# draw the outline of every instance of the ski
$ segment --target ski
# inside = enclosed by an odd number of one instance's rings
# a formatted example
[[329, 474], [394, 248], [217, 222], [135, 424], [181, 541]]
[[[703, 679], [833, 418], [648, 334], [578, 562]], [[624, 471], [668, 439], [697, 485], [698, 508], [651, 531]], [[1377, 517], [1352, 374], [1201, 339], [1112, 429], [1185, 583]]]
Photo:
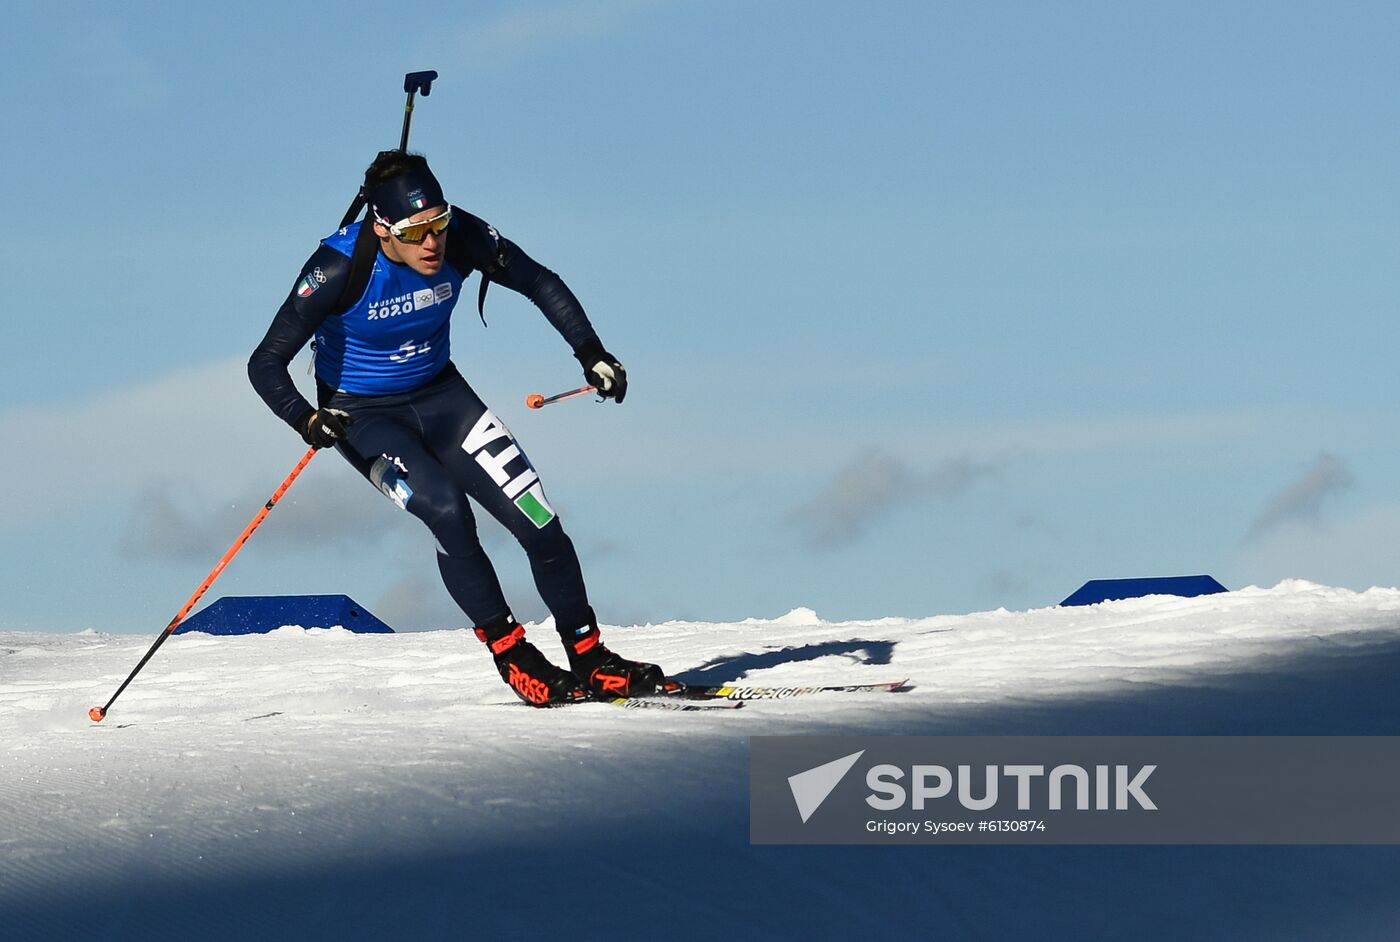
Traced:
[[[705, 698], [689, 698], [684, 695], [685, 687], [676, 682], [668, 681], [662, 689], [653, 694], [629, 698], [595, 695], [576, 701], [551, 703], [544, 706], [549, 709], [599, 703], [629, 709], [657, 709], [690, 712], [724, 709], [736, 709], [745, 706], [741, 700], [718, 700], [709, 703]], [[533, 705], [517, 701], [519, 705], [537, 708]]]
[[744, 703], [739, 700], [718, 700], [711, 702], [703, 698], [695, 699], [669, 694], [627, 698], [596, 698], [579, 702], [600, 702], [628, 709], [660, 709], [689, 712], [722, 709], [735, 709], [743, 707]]
[[[602, 703], [632, 709], [663, 709], [681, 711], [740, 708], [748, 700], [775, 700], [829, 693], [900, 693], [910, 691], [909, 679], [872, 683], [813, 685], [767, 686], [732, 684], [706, 686], [685, 684], [672, 678], [668, 678], [655, 693], [631, 698], [594, 696], [576, 703]], [[551, 706], [573, 705], [560, 703]]]
[[683, 699], [701, 701], [723, 701], [740, 703], [747, 700], [770, 699], [785, 699], [802, 696], [826, 693], [847, 693], [878, 692], [901, 693], [910, 689], [907, 678], [903, 680], [875, 683], [832, 685], [758, 686], [744, 685], [689, 686], [673, 695]]

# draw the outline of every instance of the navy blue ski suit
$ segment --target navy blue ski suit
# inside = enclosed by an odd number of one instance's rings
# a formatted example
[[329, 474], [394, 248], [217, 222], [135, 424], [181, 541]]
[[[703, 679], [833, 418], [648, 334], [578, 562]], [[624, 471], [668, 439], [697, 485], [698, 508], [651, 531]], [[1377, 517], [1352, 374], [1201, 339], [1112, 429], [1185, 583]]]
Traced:
[[295, 429], [312, 407], [292, 383], [287, 364], [314, 337], [318, 406], [344, 410], [355, 418], [338, 450], [387, 497], [423, 521], [436, 537], [438, 566], [449, 593], [476, 627], [491, 624], [511, 615], [498, 578], [479, 541], [468, 496], [504, 525], [525, 548], [539, 592], [561, 633], [581, 629], [593, 619], [575, 549], [545, 495], [538, 475], [511, 433], [484, 404], [449, 359], [449, 320], [465, 281], [473, 271], [532, 300], [576, 353], [602, 347], [579, 302], [562, 280], [478, 218], [454, 207], [441, 270], [424, 276], [378, 252], [367, 288], [345, 311], [339, 311], [360, 222], [343, 228], [326, 239], [308, 261], [248, 364], [250, 381], [272, 411]]

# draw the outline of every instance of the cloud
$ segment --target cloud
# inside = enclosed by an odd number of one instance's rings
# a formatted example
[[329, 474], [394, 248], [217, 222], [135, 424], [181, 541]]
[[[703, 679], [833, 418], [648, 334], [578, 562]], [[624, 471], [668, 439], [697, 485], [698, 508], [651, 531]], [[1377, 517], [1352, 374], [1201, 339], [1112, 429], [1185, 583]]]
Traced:
[[76, 511], [128, 501], [160, 482], [177, 482], [209, 497], [241, 493], [253, 481], [266, 482], [268, 495], [305, 449], [295, 434], [272, 416], [250, 387], [242, 357], [181, 370], [139, 386], [105, 391], [79, 401], [7, 410], [0, 414], [0, 438], [31, 473], [25, 476], [23, 499], [0, 502], [0, 527], [41, 520], [59, 511]]
[[476, 21], [433, 44], [429, 58], [442, 57], [478, 71], [493, 71], [503, 69], [525, 60], [550, 56], [562, 48], [605, 39], [629, 28], [637, 19], [670, 4], [665, 0], [593, 0], [589, 2], [571, 2], [548, 4], [528, 4], [493, 18]]
[[1246, 543], [1255, 541], [1286, 522], [1302, 522], [1315, 527], [1320, 524], [1323, 501], [1327, 498], [1353, 488], [1355, 479], [1344, 461], [1331, 453], [1321, 452], [1307, 471], [1298, 479], [1278, 493], [1254, 519], [1243, 539]]
[[[336, 474], [339, 457], [329, 453], [317, 459], [333, 466], [322, 465], [314, 475], [309, 468], [280, 501], [257, 533], [260, 550], [302, 553], [313, 547], [316, 552], [362, 550], [375, 547], [391, 534], [419, 535], [422, 525], [392, 505], [347, 466], [345, 474]], [[235, 498], [210, 500], [178, 482], [151, 483], [132, 499], [129, 517], [119, 540], [123, 553], [151, 559], [217, 559], [264, 505], [277, 483], [271, 477], [257, 490], [247, 486]]]
[[[167, 489], [152, 487], [135, 499], [131, 512], [130, 519], [121, 536], [119, 546], [123, 556], [170, 559], [203, 558], [215, 559], [222, 548], [218, 544], [218, 530], [208, 519], [200, 519], [179, 505]], [[225, 528], [226, 546], [239, 531]]]
[[[0, 502], [0, 531], [27, 532], [58, 514], [79, 515], [123, 507], [126, 518], [116, 542], [126, 554], [156, 559], [215, 559], [229, 546], [305, 452], [299, 437], [269, 413], [249, 385], [242, 357], [182, 370], [139, 386], [103, 392], [72, 403], [0, 411], [0, 436], [32, 473], [24, 475], [23, 499]], [[391, 504], [333, 452], [318, 453], [257, 533], [258, 544], [268, 549], [352, 551], [396, 533], [420, 543], [430, 540], [421, 523]]]
[[452, 601], [434, 568], [430, 564], [427, 569], [409, 574], [390, 585], [370, 607], [376, 615], [396, 630], [438, 629], [453, 627], [468, 627], [468, 619]]
[[[432, 562], [424, 560], [425, 565], [401, 577], [384, 590], [370, 607], [376, 615], [396, 630], [411, 630], [471, 627], [471, 621], [453, 602]], [[533, 585], [513, 585], [507, 578], [503, 589], [512, 613], [518, 621], [525, 624], [542, 622], [551, 616]], [[542, 632], [531, 632], [531, 639], [543, 650], [549, 650], [552, 657], [553, 633], [547, 629]]]
[[1030, 588], [1030, 584], [1023, 574], [1015, 572], [1009, 569], [1001, 568], [993, 571], [986, 575], [981, 581], [984, 588], [992, 596], [1003, 599], [1009, 598], [1020, 599], [1028, 595]]
[[836, 473], [832, 480], [817, 493], [788, 512], [784, 519], [802, 532], [804, 542], [812, 549], [829, 550], [855, 543], [872, 522], [912, 502], [928, 499], [951, 499], [961, 495], [977, 482], [1000, 471], [998, 465], [963, 456], [946, 459], [927, 471], [918, 471], [899, 459], [877, 450], [863, 452]]
[[1218, 573], [1232, 588], [1247, 585], [1270, 586], [1285, 578], [1298, 578], [1329, 585], [1363, 590], [1371, 586], [1396, 586], [1400, 576], [1400, 503], [1387, 503], [1338, 514], [1323, 528], [1299, 526], [1281, 527], [1266, 539], [1242, 544], [1228, 563], [1228, 572]]

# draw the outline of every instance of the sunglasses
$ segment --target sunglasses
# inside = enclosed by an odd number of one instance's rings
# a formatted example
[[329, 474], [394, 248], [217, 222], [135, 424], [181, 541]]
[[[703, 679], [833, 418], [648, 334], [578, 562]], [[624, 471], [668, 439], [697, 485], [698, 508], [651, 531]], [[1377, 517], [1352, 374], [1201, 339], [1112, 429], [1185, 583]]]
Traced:
[[422, 221], [401, 220], [396, 223], [392, 223], [375, 213], [376, 221], [388, 229], [392, 235], [400, 241], [409, 244], [421, 244], [429, 234], [440, 235], [448, 228], [451, 220], [451, 210], [449, 206], [443, 213]]

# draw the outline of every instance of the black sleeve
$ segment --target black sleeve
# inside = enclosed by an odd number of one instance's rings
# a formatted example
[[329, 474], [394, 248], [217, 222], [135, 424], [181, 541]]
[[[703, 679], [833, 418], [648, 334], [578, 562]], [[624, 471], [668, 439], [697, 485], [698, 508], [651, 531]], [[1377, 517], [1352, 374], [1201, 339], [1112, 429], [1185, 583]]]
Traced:
[[[462, 257], [468, 267], [482, 271], [483, 277], [518, 292], [534, 303], [575, 352], [588, 345], [598, 344], [598, 337], [577, 298], [557, 274], [541, 265], [484, 221], [454, 206], [453, 238], [462, 239]], [[449, 240], [449, 256], [453, 246]]]
[[338, 316], [337, 307], [349, 276], [350, 259], [342, 253], [323, 245], [308, 260], [287, 298], [277, 312], [266, 334], [249, 359], [248, 374], [252, 385], [273, 412], [294, 429], [299, 431], [298, 422], [314, 408], [295, 387], [288, 369], [290, 362], [314, 335], [317, 328], [327, 316]]

